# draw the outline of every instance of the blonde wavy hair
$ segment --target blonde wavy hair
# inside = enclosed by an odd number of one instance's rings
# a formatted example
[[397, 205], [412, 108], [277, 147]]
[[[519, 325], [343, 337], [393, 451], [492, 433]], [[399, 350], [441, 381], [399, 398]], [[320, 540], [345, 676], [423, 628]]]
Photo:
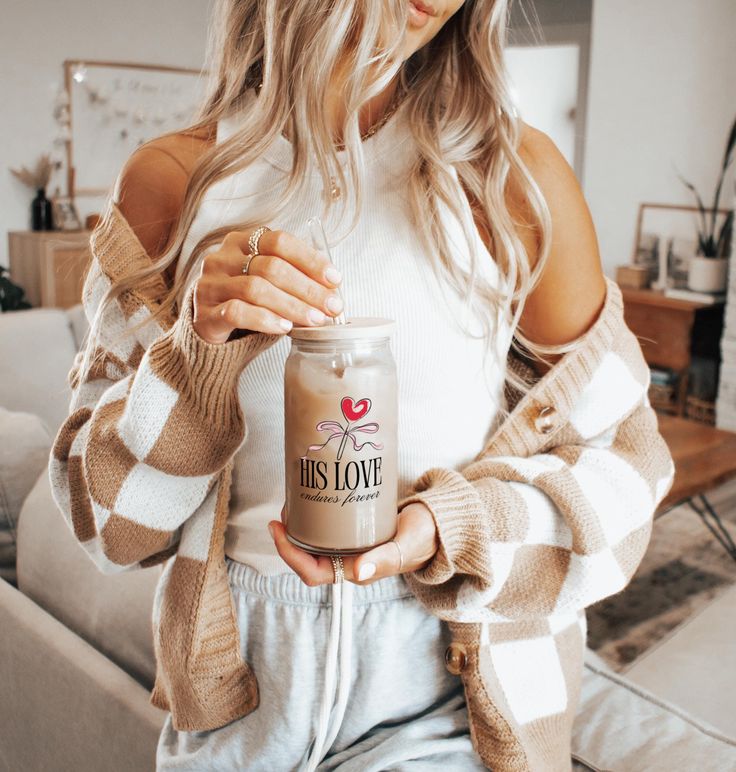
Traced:
[[[206, 67], [210, 79], [202, 105], [189, 131], [199, 131], [243, 108], [251, 89], [259, 89], [231, 137], [210, 147], [197, 161], [187, 185], [183, 206], [166, 251], [151, 266], [126, 275], [109, 288], [99, 306], [88, 337], [93, 342], [107, 304], [151, 279], [177, 260], [200, 203], [210, 186], [256, 161], [280, 132], [288, 132], [294, 152], [287, 190], [276, 211], [253, 211], [251, 218], [210, 232], [195, 245], [186, 265], [152, 316], [157, 320], [176, 315], [190, 271], [200, 257], [222, 241], [227, 232], [275, 222], [304, 183], [311, 154], [329, 191], [331, 176], [337, 176], [339, 186], [355, 199], [353, 226], [361, 212], [363, 153], [358, 120], [359, 108], [398, 78], [402, 102], [417, 151], [408, 185], [415, 228], [431, 268], [444, 287], [459, 294], [487, 320], [483, 333], [492, 350], [499, 316], [506, 314], [514, 334], [510, 344], [525, 359], [545, 360], [545, 354], [565, 353], [575, 344], [544, 345], [531, 342], [517, 326], [527, 297], [536, 285], [549, 255], [551, 226], [549, 210], [541, 192], [518, 153], [522, 125], [512, 101], [503, 57], [510, 11], [508, 0], [467, 0], [430, 41], [403, 62], [400, 54], [406, 25], [406, 0], [217, 0], [211, 22]], [[497, 288], [480, 278], [472, 221], [462, 215], [460, 203], [466, 194], [475, 217], [482, 222], [491, 238], [492, 255], [502, 279]], [[340, 74], [347, 109], [342, 133], [347, 172], [341, 167], [323, 109], [336, 72]], [[454, 258], [439, 213], [444, 206], [460, 220], [470, 251], [470, 269], [461, 267]], [[515, 223], [506, 205], [506, 187], [512, 171], [534, 215], [531, 223]], [[516, 226], [534, 229], [540, 250], [533, 270]], [[506, 382], [525, 394], [531, 384], [528, 368], [525, 377], [507, 367]]]

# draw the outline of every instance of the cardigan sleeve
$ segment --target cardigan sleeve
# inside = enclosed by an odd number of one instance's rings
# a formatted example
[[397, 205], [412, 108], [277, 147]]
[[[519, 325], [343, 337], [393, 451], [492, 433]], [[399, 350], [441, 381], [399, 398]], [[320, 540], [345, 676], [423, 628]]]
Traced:
[[[431, 468], [416, 481], [412, 492], [399, 503], [401, 507], [418, 500], [431, 510], [439, 533], [439, 549], [428, 565], [407, 577], [419, 596], [446, 618], [458, 621], [501, 621], [577, 611], [622, 589], [629, 581], [647, 549], [654, 512], [674, 480], [674, 464], [648, 399], [650, 373], [635, 335], [620, 321], [612, 342], [575, 398], [570, 414], [542, 452], [525, 455], [496, 454], [488, 448], [462, 470]], [[526, 417], [513, 413], [507, 420], [527, 421]], [[559, 363], [543, 377], [554, 379]]]
[[[50, 453], [49, 474], [53, 498], [76, 537], [101, 571], [108, 574], [159, 563], [175, 551], [182, 525], [205, 499], [218, 474], [246, 439], [246, 426], [237, 391], [238, 377], [250, 361], [277, 340], [277, 335], [255, 333], [220, 344], [212, 344], [199, 337], [193, 326], [193, 298], [196, 282], [189, 284], [179, 315], [173, 322], [161, 326], [155, 318], [129, 336], [132, 326], [151, 317], [158, 305], [155, 291], [127, 291], [108, 306], [95, 340], [96, 363], [80, 378], [83, 350], [91, 346], [89, 334], [67, 377], [73, 390], [68, 415], [57, 434]], [[126, 259], [126, 250], [121, 246], [113, 253], [97, 254], [92, 238], [92, 259], [83, 290], [83, 309], [91, 326], [104, 292], [111, 286], [111, 264], [118, 268]], [[138, 242], [134, 244], [138, 261], [147, 256]], [[131, 246], [130, 233], [123, 241]]]

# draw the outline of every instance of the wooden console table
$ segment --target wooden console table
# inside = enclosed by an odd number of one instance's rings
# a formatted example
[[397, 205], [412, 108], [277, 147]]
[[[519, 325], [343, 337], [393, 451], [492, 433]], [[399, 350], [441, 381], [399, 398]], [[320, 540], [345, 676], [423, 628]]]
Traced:
[[720, 341], [723, 329], [723, 321], [725, 304], [721, 302], [710, 304], [667, 297], [662, 290], [621, 288], [626, 323], [639, 339], [643, 353], [649, 365], [673, 370], [677, 375], [677, 415], [684, 416], [688, 382], [688, 374], [693, 354], [720, 362]]
[[67, 308], [81, 301], [83, 278], [90, 258], [89, 247], [90, 231], [83, 230], [74, 232], [58, 231], [10, 231], [8, 236], [10, 279], [24, 289], [26, 298], [33, 307], [50, 307]]
[[670, 490], [658, 507], [655, 518], [660, 517], [679, 505], [686, 504], [696, 513], [727, 552], [736, 560], [736, 544], [730, 532], [708, 499], [706, 494], [714, 488], [736, 477], [736, 433], [704, 425], [678, 417], [660, 414], [658, 418], [658, 427], [671, 453], [675, 469], [675, 478]]

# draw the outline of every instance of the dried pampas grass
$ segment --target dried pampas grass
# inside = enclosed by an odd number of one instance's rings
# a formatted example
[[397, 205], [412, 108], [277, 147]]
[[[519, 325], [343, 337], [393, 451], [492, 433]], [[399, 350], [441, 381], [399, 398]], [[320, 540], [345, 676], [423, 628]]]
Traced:
[[61, 167], [60, 161], [53, 161], [48, 153], [45, 153], [40, 156], [36, 163], [35, 170], [30, 170], [24, 166], [19, 169], [10, 169], [11, 173], [24, 184], [33, 189], [46, 188], [50, 181], [53, 171]]

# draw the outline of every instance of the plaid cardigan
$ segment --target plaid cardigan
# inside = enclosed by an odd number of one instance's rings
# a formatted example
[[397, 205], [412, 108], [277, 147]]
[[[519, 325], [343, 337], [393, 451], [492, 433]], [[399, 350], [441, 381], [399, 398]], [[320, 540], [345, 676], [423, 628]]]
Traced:
[[[422, 500], [437, 522], [441, 547], [425, 569], [406, 575], [410, 588], [429, 611], [448, 622], [454, 640], [444, 654], [446, 665], [464, 684], [473, 743], [485, 764], [495, 770], [569, 770], [571, 727], [577, 705], [585, 643], [585, 607], [625, 587], [647, 548], [654, 511], [672, 484], [675, 469], [647, 396], [650, 375], [635, 335], [625, 326], [620, 288], [608, 277], [604, 307], [577, 350], [566, 354], [541, 377], [509, 351], [508, 364], [533, 384], [526, 396], [508, 388], [510, 414], [474, 461], [460, 470], [427, 469], [399, 505]], [[122, 295], [104, 317], [100, 335], [101, 359], [82, 381], [80, 351], [69, 374], [72, 396], [68, 417], [60, 428], [50, 453], [49, 474], [55, 502], [80, 543], [102, 572], [118, 572], [163, 563], [152, 615], [157, 668], [151, 703], [170, 712], [176, 730], [213, 730], [258, 708], [258, 677], [240, 656], [239, 635], [226, 572], [224, 545], [233, 457], [247, 438], [247, 405], [239, 404], [238, 380], [246, 365], [279, 337], [261, 332], [216, 345], [201, 339], [193, 329], [192, 283], [177, 316], [142, 326], [133, 336], [119, 338], [125, 327], [150, 317], [166, 288], [161, 275]], [[109, 284], [152, 260], [110, 196], [104, 215], [91, 237], [92, 261], [83, 288], [83, 305], [90, 323]]]

